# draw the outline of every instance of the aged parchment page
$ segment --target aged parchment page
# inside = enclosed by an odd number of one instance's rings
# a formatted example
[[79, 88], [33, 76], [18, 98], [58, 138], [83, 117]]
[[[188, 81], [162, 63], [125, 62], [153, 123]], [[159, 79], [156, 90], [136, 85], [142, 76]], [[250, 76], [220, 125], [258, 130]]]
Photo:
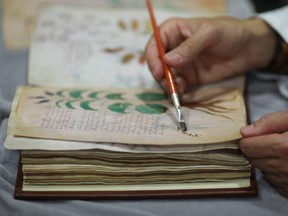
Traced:
[[[146, 9], [102, 9], [91, 7], [79, 7], [63, 5], [49, 5], [41, 10], [37, 20], [35, 30], [33, 35], [29, 59], [29, 71], [28, 84], [45, 85], [49, 79], [49, 86], [74, 87], [108, 87], [112, 86], [117, 87], [135, 87], [133, 88], [153, 87], [158, 86], [150, 74], [145, 60], [144, 53], [145, 46], [149, 38], [152, 34], [152, 29], [150, 23], [149, 15]], [[157, 19], [159, 23], [168, 18], [175, 16], [190, 17], [190, 13], [169, 12], [162, 10], [157, 11]]]
[[162, 92], [158, 90], [128, 89], [72, 89], [36, 87], [26, 87], [23, 91], [17, 110], [16, 119], [16, 127], [13, 133], [16, 136], [66, 140], [91, 141], [96, 142], [166, 145], [169, 144], [198, 144], [223, 142], [240, 138], [239, 129], [246, 124], [245, 112], [241, 94], [238, 90], [226, 88], [210, 89], [201, 89], [191, 92], [183, 104], [183, 110], [188, 129], [188, 133], [182, 133], [177, 127], [174, 107], [168, 101]]
[[[138, 0], [96, 0], [98, 1], [92, 0], [3, 0], [3, 25], [2, 23], [3, 29], [5, 47], [9, 49], [20, 49], [29, 47], [31, 39], [31, 35], [34, 25], [35, 18], [43, 3], [49, 3], [78, 4], [91, 6], [95, 6], [103, 8], [122, 8], [137, 7], [141, 8], [145, 7], [144, 1]], [[213, 16], [223, 14], [225, 13], [226, 4], [226, 0], [158, 0], [153, 2], [156, 7], [169, 10], [182, 11], [189, 11], [192, 15]]]
[[[16, 93], [13, 101], [12, 108], [9, 118], [8, 122], [7, 135], [4, 145], [6, 149], [27, 150], [52, 150], [56, 151], [67, 150], [92, 150], [97, 149], [120, 152], [141, 153], [157, 153], [196, 152], [201, 152], [210, 150], [225, 149], [237, 149], [239, 148], [236, 140], [225, 142], [208, 144], [198, 145], [166, 145], [164, 149], [162, 145], [140, 145], [113, 143], [87, 142], [76, 141], [56, 140], [42, 138], [16, 137], [12, 134], [16, 124], [16, 112], [19, 98], [22, 93], [23, 87], [19, 87]], [[230, 84], [225, 87], [235, 87], [235, 84]], [[239, 80], [236, 81], [239, 83]]]
[[150, 74], [144, 58], [144, 53], [145, 45], [152, 33], [150, 23], [147, 12], [142, 10], [101, 10], [93, 8], [52, 5], [42, 10], [39, 16], [33, 38], [29, 59], [29, 73], [28, 84], [45, 85], [49, 79], [49, 86], [64, 87], [108, 87], [112, 86], [117, 87], [153, 87], [158, 86]]

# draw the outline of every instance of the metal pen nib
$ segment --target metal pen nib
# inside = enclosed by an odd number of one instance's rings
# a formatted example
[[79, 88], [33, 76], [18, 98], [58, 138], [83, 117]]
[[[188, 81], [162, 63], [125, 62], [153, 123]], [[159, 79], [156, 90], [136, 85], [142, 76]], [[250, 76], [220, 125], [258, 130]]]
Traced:
[[185, 131], [187, 131], [187, 128], [183, 115], [181, 111], [179, 99], [177, 94], [176, 93], [172, 93], [174, 94], [171, 94], [172, 101], [177, 113], [179, 125], [181, 130], [184, 132]]

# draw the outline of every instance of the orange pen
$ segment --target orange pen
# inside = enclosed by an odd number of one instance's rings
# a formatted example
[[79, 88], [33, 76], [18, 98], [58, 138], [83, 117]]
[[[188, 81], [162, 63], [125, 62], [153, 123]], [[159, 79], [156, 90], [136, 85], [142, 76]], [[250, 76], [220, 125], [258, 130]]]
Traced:
[[172, 101], [177, 113], [178, 120], [180, 128], [183, 131], [187, 131], [186, 123], [185, 123], [183, 115], [181, 111], [181, 109], [178, 95], [177, 94], [176, 87], [173, 75], [171, 71], [170, 67], [168, 67], [164, 60], [165, 52], [161, 39], [158, 27], [156, 21], [153, 11], [152, 5], [150, 1], [151, 0], [146, 0], [147, 7], [149, 12], [150, 18], [152, 25], [154, 33], [155, 38], [157, 43], [158, 50], [160, 55], [160, 57], [167, 82]]

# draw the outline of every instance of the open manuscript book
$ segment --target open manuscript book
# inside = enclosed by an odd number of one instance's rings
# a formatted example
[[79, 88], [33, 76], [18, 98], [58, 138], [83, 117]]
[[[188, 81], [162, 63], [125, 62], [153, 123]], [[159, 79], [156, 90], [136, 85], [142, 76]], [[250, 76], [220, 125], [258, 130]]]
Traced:
[[[246, 124], [245, 105], [243, 101], [244, 79], [239, 78], [191, 90], [185, 95], [182, 105], [188, 131], [184, 133], [177, 128], [175, 111], [164, 93], [153, 80], [147, 68], [143, 54], [144, 45], [151, 34], [147, 10], [113, 10], [113, 12], [92, 8], [52, 5], [44, 8], [38, 18], [30, 50], [29, 77], [29, 86], [20, 87], [15, 97], [9, 121], [7, 138], [5, 144], [6, 148], [21, 150], [21, 158], [15, 194], [16, 198], [109, 198], [156, 197], [221, 196], [244, 195], [252, 195], [256, 193], [254, 178], [250, 163], [238, 149], [237, 141], [240, 137], [239, 129]], [[172, 16], [172, 12], [156, 10], [160, 21]]]

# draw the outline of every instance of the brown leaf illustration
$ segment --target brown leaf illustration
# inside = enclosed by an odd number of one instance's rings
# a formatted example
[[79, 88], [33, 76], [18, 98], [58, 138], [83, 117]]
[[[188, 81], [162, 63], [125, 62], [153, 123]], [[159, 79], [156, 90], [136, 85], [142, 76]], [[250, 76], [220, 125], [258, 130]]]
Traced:
[[211, 115], [224, 117], [225, 118], [230, 119], [230, 118], [221, 114], [224, 114], [228, 112], [233, 112], [235, 109], [228, 108], [220, 105], [221, 103], [229, 101], [233, 101], [236, 99], [236, 95], [232, 95], [230, 98], [222, 99], [213, 99], [216, 97], [231, 92], [231, 89], [224, 89], [218, 92], [214, 92], [211, 94], [204, 97], [199, 100], [195, 101], [186, 101], [183, 105], [190, 108], [197, 110], [199, 110]]
[[125, 48], [121, 47], [117, 47], [113, 48], [104, 48], [103, 50], [108, 53], [116, 53], [121, 51]]
[[118, 27], [123, 30], [126, 30], [127, 28], [127, 27], [123, 20], [119, 20], [118, 23]]
[[139, 62], [140, 64], [144, 64], [146, 60], [145, 57], [144, 53], [142, 53], [139, 57]]
[[130, 62], [134, 57], [135, 55], [131, 53], [127, 53], [129, 54], [124, 55], [122, 59], [122, 63], [126, 64]]
[[139, 28], [139, 24], [137, 20], [135, 19], [133, 19], [131, 23], [131, 26], [133, 31], [137, 31]]

